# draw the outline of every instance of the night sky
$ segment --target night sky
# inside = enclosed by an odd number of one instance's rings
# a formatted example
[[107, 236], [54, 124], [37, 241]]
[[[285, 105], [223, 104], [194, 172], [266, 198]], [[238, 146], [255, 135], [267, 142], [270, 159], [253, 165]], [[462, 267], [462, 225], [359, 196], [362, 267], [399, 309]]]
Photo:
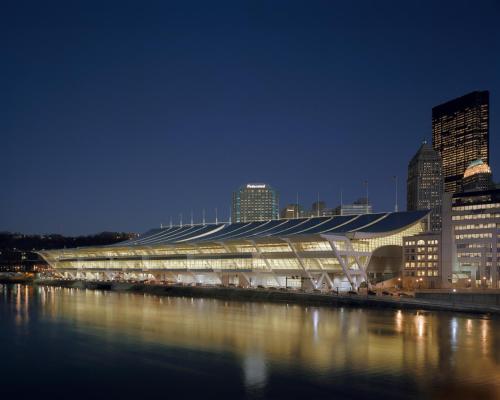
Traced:
[[267, 182], [280, 191], [280, 206], [294, 201], [298, 190], [300, 202], [309, 208], [318, 195], [330, 206], [338, 205], [341, 187], [345, 203], [364, 195], [363, 180], [369, 181], [369, 196], [377, 212], [394, 209], [394, 174], [400, 178], [400, 208], [406, 207], [406, 165], [424, 139], [431, 140], [431, 107], [474, 90], [490, 90], [490, 157], [495, 179], [500, 179], [500, 3], [496, 1], [405, 2], [361, 1], [178, 1], [85, 1], [1, 2], [0, 116], [1, 158], [0, 230], [42, 233], [85, 234], [107, 230], [140, 232], [183, 214], [186, 223], [192, 209], [198, 222], [205, 207], [210, 221], [217, 206], [222, 220], [228, 217], [232, 191], [246, 182]]

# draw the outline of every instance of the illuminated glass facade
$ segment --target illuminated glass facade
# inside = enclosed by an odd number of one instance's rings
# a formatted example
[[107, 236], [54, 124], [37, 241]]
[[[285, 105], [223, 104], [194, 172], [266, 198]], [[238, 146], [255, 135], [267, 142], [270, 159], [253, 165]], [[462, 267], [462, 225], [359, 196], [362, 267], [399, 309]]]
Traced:
[[243, 223], [182, 226], [154, 229], [135, 239], [107, 246], [45, 251], [40, 252], [59, 276], [75, 279], [100, 280], [149, 280], [163, 282], [194, 284], [214, 284], [246, 286], [299, 287], [330, 290], [347, 290], [358, 288], [361, 283], [367, 281], [373, 252], [386, 246], [401, 246], [403, 237], [423, 232], [422, 222], [427, 211], [408, 212], [290, 219]]
[[407, 210], [431, 210], [428, 230], [438, 232], [441, 230], [441, 210], [442, 204], [443, 182], [442, 168], [441, 159], [438, 153], [428, 144], [424, 142], [418, 151], [409, 163], [408, 167], [407, 188]]
[[464, 173], [469, 164], [475, 160], [480, 159], [489, 165], [489, 91], [476, 91], [435, 107], [432, 110], [433, 147], [441, 156], [442, 160], [445, 191], [453, 193], [460, 191], [460, 184]]
[[241, 187], [233, 193], [232, 206], [232, 222], [237, 223], [241, 222], [260, 221], [271, 219], [277, 219], [279, 211], [279, 196], [276, 190], [267, 184], [257, 183], [250, 183]]

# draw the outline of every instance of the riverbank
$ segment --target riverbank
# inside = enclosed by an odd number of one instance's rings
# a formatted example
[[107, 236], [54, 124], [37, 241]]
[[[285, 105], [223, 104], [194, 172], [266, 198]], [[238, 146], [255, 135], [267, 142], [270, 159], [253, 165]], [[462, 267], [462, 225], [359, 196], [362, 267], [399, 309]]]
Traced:
[[0, 273], [0, 284], [25, 284], [32, 283], [34, 280], [34, 275], [32, 274], [22, 273], [6, 272], [2, 272], [4, 273]]
[[137, 293], [161, 296], [212, 298], [223, 300], [285, 303], [339, 307], [343, 306], [356, 307], [402, 309], [462, 312], [467, 313], [500, 315], [500, 307], [496, 306], [461, 303], [450, 301], [442, 301], [413, 298], [406, 298], [390, 296], [374, 296], [347, 294], [313, 293], [277, 290], [273, 289], [218, 287], [207, 287], [168, 285], [159, 285], [136, 283], [55, 280], [47, 280], [34, 282], [38, 285], [82, 289]]

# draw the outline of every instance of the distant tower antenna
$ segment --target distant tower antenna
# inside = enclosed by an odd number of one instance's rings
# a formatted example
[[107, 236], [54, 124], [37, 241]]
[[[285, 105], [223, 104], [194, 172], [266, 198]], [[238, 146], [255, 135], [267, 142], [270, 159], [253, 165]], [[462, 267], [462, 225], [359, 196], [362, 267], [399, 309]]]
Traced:
[[343, 211], [342, 213], [343, 201], [343, 190], [341, 187], [340, 192], [340, 215], [342, 215]]
[[319, 201], [320, 195], [318, 190], [317, 195], [317, 205], [316, 203], [317, 211], [317, 217], [321, 216], [320, 215], [319, 205]]
[[218, 210], [219, 209], [215, 208], [215, 224], [218, 224]]
[[396, 176], [394, 176], [395, 184], [395, 206], [394, 211], [397, 212], [398, 212], [398, 177]]
[[173, 217], [170, 217], [170, 227], [171, 229], [173, 225], [172, 218]]
[[190, 220], [191, 223], [191, 227], [192, 226], [194, 225], [193, 218], [193, 212], [191, 209], [191, 216], [190, 214], [191, 218], [191, 222]]
[[296, 195], [296, 218], [299, 218], [299, 192], [297, 192]]
[[277, 210], [276, 211], [277, 215], [275, 214], [273, 215], [273, 219], [277, 216], [277, 219], [281, 219], [280, 210], [279, 200], [279, 196], [277, 196], [276, 201], [276, 206]]
[[202, 223], [204, 227], [206, 225], [205, 216], [205, 210], [203, 207], [202, 214]]
[[180, 227], [184, 226], [183, 225], [183, 222], [182, 217], [183, 219], [183, 214], [181, 213], [179, 214], [180, 220]]
[[366, 201], [366, 212], [368, 212], [369, 199], [368, 192], [369, 194], [368, 189], [368, 180], [365, 180], [364, 182], [366, 193], [366, 197], [365, 195]]

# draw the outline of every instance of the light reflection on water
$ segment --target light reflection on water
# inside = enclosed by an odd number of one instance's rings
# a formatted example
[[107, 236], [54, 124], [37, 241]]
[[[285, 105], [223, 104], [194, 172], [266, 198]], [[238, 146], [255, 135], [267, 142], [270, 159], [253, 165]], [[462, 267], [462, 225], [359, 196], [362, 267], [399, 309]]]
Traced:
[[[36, 390], [52, 390], [76, 379], [75, 374], [83, 375], [99, 387], [99, 392], [109, 396], [108, 391], [122, 398], [131, 397], [137, 387], [122, 389], [142, 374], [147, 376], [140, 386], [156, 393], [160, 390], [180, 391], [192, 397], [208, 397], [289, 398], [303, 394], [313, 398], [363, 398], [374, 395], [389, 398], [500, 398], [500, 368], [499, 364], [500, 320], [461, 314], [349, 308], [306, 307], [297, 305], [233, 302], [205, 299], [158, 297], [138, 294], [16, 285], [0, 286], [1, 338], [4, 344], [10, 338], [12, 345], [3, 356], [2, 376], [13, 384], [24, 371], [37, 376]], [[45, 369], [38, 368], [46, 359], [50, 361]], [[50, 377], [63, 376], [56, 384]], [[82, 388], [75, 396], [86, 392]]]

